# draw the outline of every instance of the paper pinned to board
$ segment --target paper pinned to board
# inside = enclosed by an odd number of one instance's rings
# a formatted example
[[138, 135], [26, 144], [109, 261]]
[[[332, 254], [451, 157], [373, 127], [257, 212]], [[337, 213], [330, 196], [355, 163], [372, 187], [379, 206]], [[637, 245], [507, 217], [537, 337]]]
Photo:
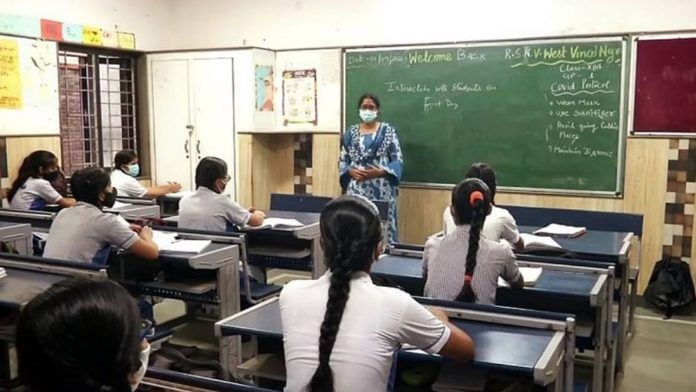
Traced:
[[97, 27], [87, 26], [83, 26], [83, 32], [82, 43], [88, 45], [102, 46], [103, 42], [103, 38], [102, 29]]
[[62, 24], [62, 32], [63, 40], [67, 42], [82, 43], [83, 37], [83, 28], [81, 25], [71, 24]]
[[0, 39], [0, 108], [7, 109], [20, 109], [23, 105], [23, 101], [22, 97], [23, 93], [20, 72], [19, 50], [17, 41], [13, 39]]
[[118, 47], [124, 49], [131, 49], [131, 50], [135, 49], [135, 35], [132, 33], [117, 32], [117, 37]]

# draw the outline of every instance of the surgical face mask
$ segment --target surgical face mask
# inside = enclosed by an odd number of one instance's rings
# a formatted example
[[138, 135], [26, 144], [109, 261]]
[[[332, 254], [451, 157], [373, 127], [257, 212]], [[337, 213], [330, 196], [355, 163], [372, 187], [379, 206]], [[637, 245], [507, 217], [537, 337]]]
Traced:
[[359, 115], [362, 120], [366, 123], [370, 123], [376, 120], [377, 116], [377, 111], [373, 110], [361, 109], [359, 111]]
[[151, 347], [148, 342], [147, 348], [141, 351], [139, 356], [140, 358], [141, 366], [136, 372], [133, 376], [135, 383], [131, 385], [132, 391], [136, 391], [139, 385], [142, 381], [146, 373], [149, 363], [149, 358], [151, 351]]
[[117, 196], [117, 189], [113, 187], [112, 192], [109, 193], [105, 193], [105, 198], [103, 202], [103, 206], [107, 208], [111, 208], [114, 206]]
[[221, 194], [224, 192], [228, 183], [231, 179], [232, 178], [228, 175], [223, 179], [221, 180], [222, 184], [222, 186], [218, 187], [218, 193]]
[[43, 178], [48, 181], [51, 182], [55, 181], [58, 177], [59, 173], [58, 169], [53, 171], [46, 172], [43, 174]]
[[127, 174], [133, 177], [137, 177], [140, 171], [140, 168], [138, 163], [133, 163], [135, 164], [128, 165], [128, 167]]
[[224, 181], [222, 182], [222, 186], [218, 187], [218, 193], [221, 194], [225, 191], [227, 183], [228, 182]]

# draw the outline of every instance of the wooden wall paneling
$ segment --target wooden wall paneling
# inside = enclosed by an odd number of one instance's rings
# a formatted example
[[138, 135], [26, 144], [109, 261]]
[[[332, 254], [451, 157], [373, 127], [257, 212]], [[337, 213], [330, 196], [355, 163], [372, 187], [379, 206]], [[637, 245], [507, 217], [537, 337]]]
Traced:
[[313, 134], [312, 155], [312, 195], [321, 196], [335, 197], [341, 194], [340, 182], [338, 172], [338, 159], [340, 151], [340, 135], [334, 134]]
[[10, 183], [16, 178], [20, 166], [23, 160], [27, 155], [36, 150], [46, 150], [55, 154], [58, 158], [60, 165], [61, 151], [60, 136], [38, 136], [16, 137], [7, 137], [6, 142], [7, 156], [8, 176]]
[[400, 191], [398, 210], [399, 239], [403, 242], [413, 244], [423, 244], [427, 237], [443, 229], [442, 215], [444, 208], [449, 205], [450, 195], [450, 190], [415, 188], [402, 188]]
[[251, 163], [252, 169], [252, 206], [263, 209], [268, 209], [270, 205], [270, 193], [287, 193], [292, 194], [294, 190], [293, 180], [294, 176], [294, 134], [253, 134]]
[[252, 169], [252, 146], [253, 138], [251, 134], [237, 134], [236, 140], [237, 144], [236, 182], [237, 200], [242, 206], [249, 207], [253, 205]]
[[641, 294], [647, 284], [655, 262], [661, 259], [665, 213], [665, 203], [668, 159], [669, 141], [652, 139], [630, 139], [631, 153], [627, 162], [626, 194], [627, 192], [626, 206], [628, 211], [643, 214], [644, 221], [640, 255], [640, 272], [638, 289]]

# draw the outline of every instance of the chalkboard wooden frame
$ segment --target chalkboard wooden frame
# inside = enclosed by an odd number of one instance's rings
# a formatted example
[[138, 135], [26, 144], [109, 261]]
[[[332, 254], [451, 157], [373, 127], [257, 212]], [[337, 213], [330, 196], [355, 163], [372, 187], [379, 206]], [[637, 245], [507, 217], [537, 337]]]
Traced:
[[[620, 35], [592, 36], [585, 36], [507, 40], [421, 44], [405, 45], [392, 45], [344, 48], [342, 74], [343, 79], [342, 90], [342, 126], [345, 127], [346, 121], [346, 107], [353, 104], [347, 101], [347, 91], [348, 87], [346, 65], [346, 55], [350, 53], [395, 50], [484, 47], [511, 46], [543, 44], [581, 43], [602, 42], [621, 42], [621, 48], [620, 87], [618, 112], [619, 116], [619, 126], [617, 134], [617, 146], [615, 184], [614, 190], [589, 190], [524, 187], [508, 187], [502, 186], [497, 188], [503, 192], [516, 193], [550, 194], [565, 195], [583, 195], [597, 197], [621, 198], [623, 189], [625, 161], [625, 146], [627, 131], [627, 97], [629, 86], [628, 80], [629, 64], [627, 60], [631, 48], [628, 44], [630, 36], [626, 34]], [[447, 183], [413, 182], [402, 182], [402, 186], [414, 188], [429, 188], [450, 189], [455, 184]]]

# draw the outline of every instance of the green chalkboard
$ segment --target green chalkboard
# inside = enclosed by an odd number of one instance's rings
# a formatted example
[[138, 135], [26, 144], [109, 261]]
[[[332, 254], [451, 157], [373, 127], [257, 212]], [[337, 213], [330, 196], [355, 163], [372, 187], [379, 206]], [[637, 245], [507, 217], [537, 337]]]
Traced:
[[345, 126], [359, 122], [357, 106], [360, 95], [369, 92], [376, 94], [382, 102], [381, 121], [389, 122], [397, 128], [404, 156], [404, 182], [424, 184], [451, 184], [459, 182], [469, 164], [480, 161], [489, 162], [496, 170], [500, 187], [566, 192], [596, 192], [614, 194], [620, 191], [623, 151], [623, 106], [625, 61], [624, 38], [525, 43], [397, 48], [347, 51], [344, 58], [345, 80]]

